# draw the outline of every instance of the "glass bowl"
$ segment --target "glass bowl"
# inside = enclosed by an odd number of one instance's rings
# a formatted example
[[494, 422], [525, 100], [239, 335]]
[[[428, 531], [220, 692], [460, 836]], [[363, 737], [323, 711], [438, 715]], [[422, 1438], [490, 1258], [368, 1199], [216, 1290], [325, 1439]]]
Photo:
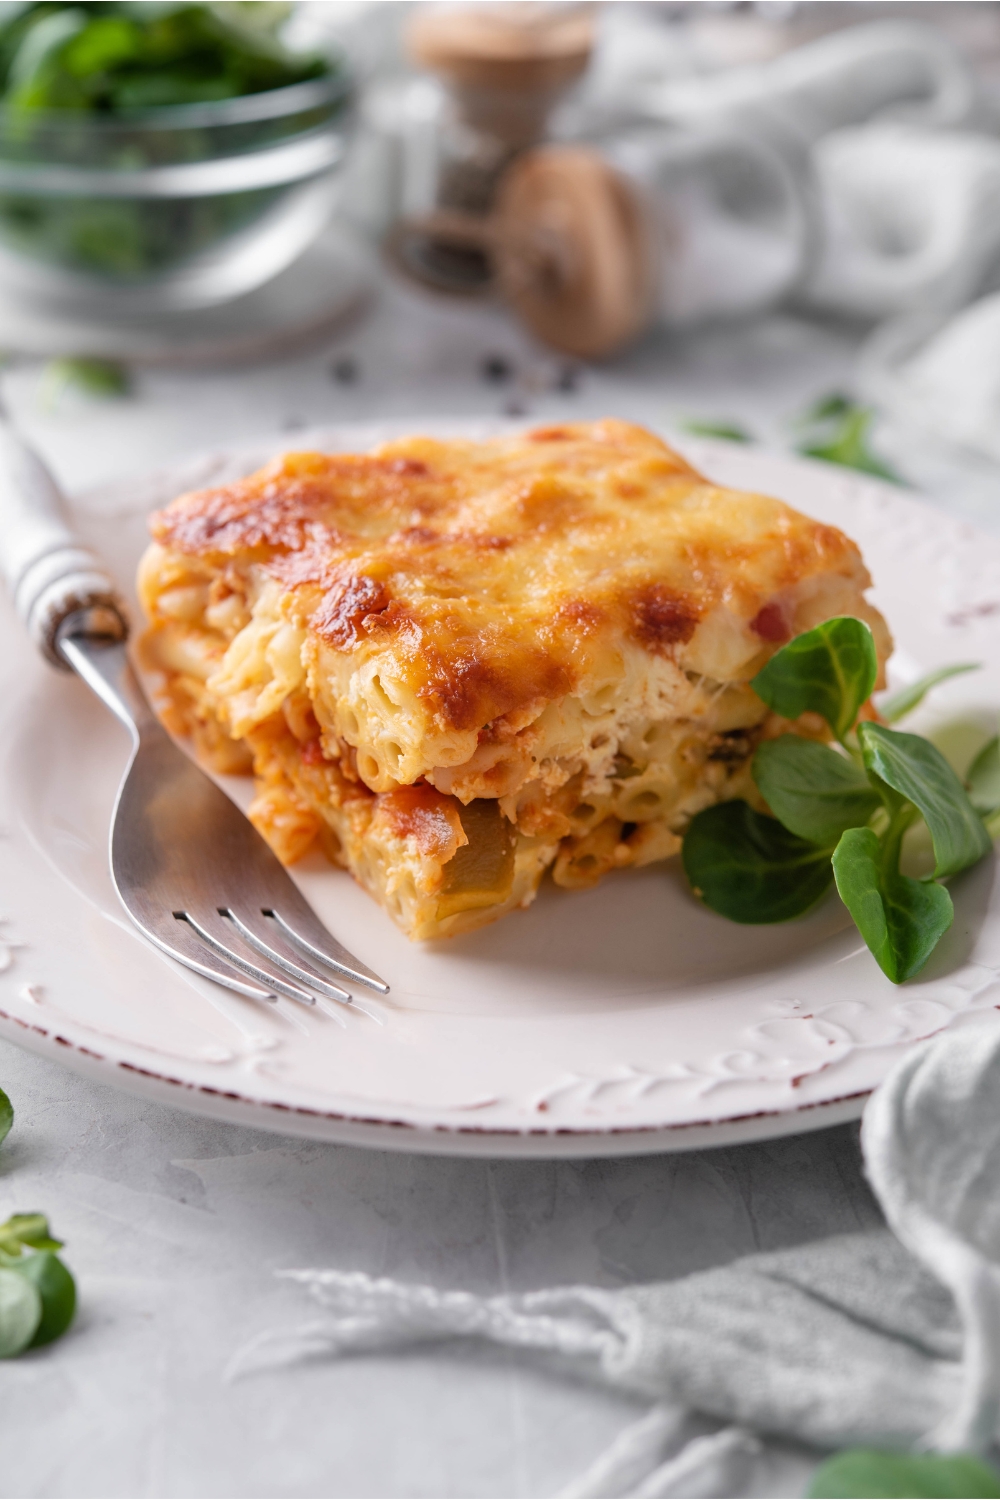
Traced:
[[288, 87], [205, 104], [165, 107], [133, 115], [102, 118], [70, 112], [30, 113], [0, 110], [0, 290], [40, 300], [48, 307], [125, 318], [212, 305], [253, 290], [290, 264], [319, 233], [332, 212], [350, 117], [351, 83], [344, 69]]

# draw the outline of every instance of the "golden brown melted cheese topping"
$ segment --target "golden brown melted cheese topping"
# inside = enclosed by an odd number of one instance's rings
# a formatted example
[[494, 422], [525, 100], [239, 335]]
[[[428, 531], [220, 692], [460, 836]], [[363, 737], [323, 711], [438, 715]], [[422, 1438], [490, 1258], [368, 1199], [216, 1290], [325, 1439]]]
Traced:
[[654, 435], [622, 421], [540, 428], [524, 436], [481, 443], [411, 438], [366, 455], [290, 454], [247, 480], [181, 498], [153, 519], [153, 535], [163, 546], [221, 567], [231, 560], [258, 564], [281, 585], [287, 615], [339, 653], [375, 648], [392, 656], [392, 677], [409, 685], [442, 729], [477, 730], [504, 714], [562, 696], [594, 666], [602, 637], [630, 638], [652, 654], [690, 644], [700, 624], [718, 612], [760, 644], [788, 638], [782, 593], [812, 574], [863, 573], [858, 548], [842, 534], [766, 497], [724, 490], [707, 482]]

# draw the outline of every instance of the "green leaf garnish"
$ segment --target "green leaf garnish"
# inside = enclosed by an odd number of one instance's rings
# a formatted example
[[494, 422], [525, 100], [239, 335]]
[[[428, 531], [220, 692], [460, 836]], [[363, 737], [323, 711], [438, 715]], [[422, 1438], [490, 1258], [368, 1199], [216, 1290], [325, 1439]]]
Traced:
[[833, 392], [821, 397], [807, 409], [794, 425], [802, 428], [821, 422], [843, 417], [855, 409], [855, 404], [849, 396], [840, 392]]
[[[280, 31], [291, 6], [235, 0], [207, 4], [120, 0], [30, 4], [0, 3], [0, 129], [5, 155], [27, 168], [37, 161], [122, 172], [210, 160], [220, 152], [219, 131], [199, 116], [178, 117], [159, 130], [136, 114], [176, 106], [203, 106], [319, 80], [321, 87], [303, 90], [294, 108], [254, 111], [236, 129], [239, 151], [249, 153], [323, 128], [346, 113], [350, 93], [346, 68], [332, 56], [332, 46], [302, 52], [284, 44]], [[165, 197], [26, 194], [16, 182], [0, 188], [0, 239], [5, 250], [36, 264], [117, 283], [135, 283], [183, 268], [271, 214], [287, 190], [284, 184], [261, 184], [246, 191], [217, 190], [187, 201]]]
[[925, 1497], [944, 1497], [948, 1500], [977, 1500], [981, 1497], [1000, 1497], [1000, 1479], [992, 1468], [973, 1455], [904, 1454], [880, 1450], [852, 1449], [838, 1454], [825, 1461], [814, 1474], [808, 1493], [809, 1500], [921, 1500]]
[[41, 1299], [41, 1318], [28, 1347], [37, 1347], [52, 1342], [66, 1332], [74, 1318], [76, 1303], [76, 1289], [73, 1277], [58, 1256], [50, 1251], [44, 1250], [27, 1257], [14, 1269], [35, 1287]]
[[129, 376], [125, 368], [111, 360], [84, 358], [65, 358], [53, 360], [47, 365], [43, 374], [43, 404], [53, 405], [66, 389], [75, 389], [86, 395], [98, 398], [110, 398], [125, 396], [130, 388]]
[[0, 22], [0, 81], [6, 106], [28, 113], [38, 110], [73, 110], [112, 115], [136, 109], [225, 99], [299, 83], [331, 71], [328, 61], [316, 53], [293, 53], [284, 47], [275, 32], [288, 13], [286, 6], [231, 4], [111, 4], [97, 4], [7, 6]]
[[11, 1102], [6, 1094], [0, 1089], [0, 1143], [6, 1136], [12, 1127], [14, 1119], [14, 1112]]
[[63, 1248], [63, 1242], [53, 1239], [50, 1234], [47, 1217], [37, 1213], [13, 1215], [0, 1226], [0, 1250], [7, 1255], [19, 1256], [24, 1248], [35, 1250], [57, 1250]]
[[678, 424], [685, 431], [693, 435], [720, 439], [736, 443], [746, 444], [754, 442], [752, 434], [740, 424], [734, 421], [691, 418], [682, 421]]
[[802, 838], [832, 849], [845, 829], [866, 825], [882, 801], [865, 774], [854, 762], [826, 745], [791, 734], [758, 745], [751, 767], [755, 783], [774, 814], [785, 827]]
[[921, 970], [942, 935], [953, 922], [953, 905], [948, 890], [934, 882], [922, 882], [900, 875], [891, 860], [887, 869], [882, 843], [873, 829], [856, 827], [844, 833], [831, 859], [838, 892], [877, 962], [890, 980], [898, 985]]
[[[9, 1357], [25, 1349], [52, 1342], [66, 1331], [74, 1316], [76, 1304], [75, 1282], [68, 1269], [54, 1252], [62, 1248], [62, 1242], [52, 1237], [46, 1216], [36, 1213], [12, 1215], [0, 1228], [0, 1357]], [[28, 1290], [19, 1290], [14, 1281], [20, 1281]], [[10, 1309], [5, 1312], [5, 1296]], [[28, 1316], [33, 1308], [33, 1322]]]
[[990, 818], [1000, 807], [1000, 740], [995, 735], [977, 754], [965, 775], [970, 803], [982, 817]]
[[805, 912], [819, 900], [832, 882], [830, 853], [788, 831], [777, 819], [760, 815], [745, 802], [737, 800], [711, 806], [694, 816], [685, 836], [682, 851], [684, 870], [693, 890], [713, 911], [744, 924], [765, 924], [788, 920]]
[[875, 723], [864, 723], [859, 726], [858, 737], [867, 771], [917, 808], [927, 824], [933, 843], [936, 861], [934, 878], [954, 874], [975, 863], [992, 849], [991, 841], [959, 778], [935, 746], [921, 737], [889, 729]]
[[980, 669], [981, 663], [965, 663], [943, 667], [929, 673], [908, 686], [882, 699], [877, 706], [882, 719], [891, 724], [897, 722], [918, 707], [928, 692], [938, 684], [955, 676]]
[[871, 695], [878, 673], [877, 655], [870, 627], [853, 617], [836, 617], [793, 639], [779, 650], [750, 682], [754, 691], [769, 707], [785, 718], [795, 719], [805, 712], [814, 712], [826, 720], [837, 739], [843, 741], [854, 725], [859, 711]]
[[36, 1285], [17, 1271], [0, 1267], [0, 1358], [11, 1358], [30, 1346], [41, 1324], [43, 1313], [42, 1295]]
[[[936, 882], [974, 864], [993, 847], [983, 816], [1000, 820], [1000, 740], [993, 739], [976, 758], [968, 774], [969, 793], [937, 748], [925, 739], [857, 718], [875, 683], [878, 662], [869, 626], [851, 617], [837, 617], [794, 639], [773, 656], [750, 685], [774, 712], [792, 721], [809, 712], [824, 719], [846, 752], [790, 732], [759, 744], [752, 763], [754, 782], [775, 817], [764, 817], [741, 800], [716, 805], [694, 816], [684, 838], [682, 861], [692, 889], [710, 908], [740, 923], [773, 923], [796, 916], [813, 906], [835, 877], [838, 892], [881, 968], [895, 984], [919, 972], [955, 917], [950, 894]], [[934, 847], [935, 869], [927, 880], [914, 880], [900, 872], [900, 851], [905, 830], [922, 817]], [[935, 683], [969, 666], [938, 671], [909, 690], [897, 712], [909, 711]]]
[[834, 394], [818, 401], [797, 425], [806, 431], [796, 447], [801, 454], [860, 471], [898, 484], [902, 482], [896, 472], [873, 453], [869, 445], [869, 432], [874, 416], [872, 409], [860, 406], [841, 394]]
[[[51, 90], [54, 76], [57, 72], [59, 53], [86, 27], [86, 15], [82, 7], [65, 6], [40, 15], [25, 37], [14, 57], [7, 78], [7, 96], [13, 108], [45, 107], [47, 90]], [[57, 107], [61, 100], [52, 100]]]

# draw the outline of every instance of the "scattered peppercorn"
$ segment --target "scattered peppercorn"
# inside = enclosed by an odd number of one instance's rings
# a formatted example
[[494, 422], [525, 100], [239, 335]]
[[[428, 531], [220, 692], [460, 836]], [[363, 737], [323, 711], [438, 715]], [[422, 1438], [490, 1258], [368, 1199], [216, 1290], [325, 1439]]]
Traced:
[[356, 383], [360, 375], [358, 363], [352, 356], [345, 356], [334, 361], [330, 368], [330, 373], [333, 380], [339, 384], [348, 385]]
[[512, 375], [512, 367], [509, 361], [501, 355], [492, 354], [485, 357], [481, 365], [481, 373], [484, 380], [491, 383], [500, 384], [509, 380]]

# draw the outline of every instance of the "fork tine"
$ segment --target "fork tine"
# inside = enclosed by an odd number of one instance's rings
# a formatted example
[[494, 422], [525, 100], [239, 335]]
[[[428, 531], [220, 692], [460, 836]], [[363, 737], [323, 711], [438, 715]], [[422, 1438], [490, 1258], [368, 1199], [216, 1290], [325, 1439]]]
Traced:
[[389, 992], [390, 986], [351, 954], [329, 933], [306, 903], [284, 904], [282, 908], [263, 908], [263, 914], [272, 918], [297, 947], [314, 960], [330, 967], [340, 974], [384, 994]]
[[151, 926], [141, 928], [147, 937], [172, 958], [206, 978], [229, 988], [253, 1000], [276, 1003], [277, 995], [267, 980], [267, 988], [261, 988], [219, 958], [194, 932], [186, 922], [175, 922], [168, 938]]
[[[257, 950], [260, 954], [293, 978], [329, 998], [348, 1005], [353, 1002], [350, 993], [300, 965], [286, 949], [292, 946], [284, 941], [281, 929], [260, 914], [255, 920], [252, 910], [230, 906], [219, 913], [230, 920], [244, 940]], [[264, 923], [272, 932], [261, 931]]]
[[[133, 676], [122, 644], [87, 634], [82, 623], [63, 653], [84, 680], [133, 732], [134, 754], [121, 785], [112, 824], [111, 873], [123, 905], [138, 928], [192, 969], [254, 998], [274, 998], [276, 993], [314, 1006], [321, 982], [308, 972], [312, 961], [384, 993], [389, 987], [349, 953], [325, 929], [267, 844], [228, 796], [176, 746], [152, 714]], [[242, 892], [241, 907], [253, 908], [253, 921], [247, 924], [259, 938], [259, 917], [280, 908], [270, 954], [262, 955], [219, 912], [219, 899], [228, 899], [233, 891]], [[282, 952], [285, 936], [303, 953], [304, 961], [295, 974], [307, 977], [308, 989], [288, 978], [291, 956]], [[340, 993], [327, 978], [322, 994]]]
[[189, 912], [174, 913], [180, 922], [186, 922], [203, 941], [230, 964], [257, 982], [268, 986], [286, 996], [308, 1006], [315, 1006], [315, 996], [286, 978], [272, 973], [246, 958], [232, 943], [236, 934], [231, 923], [215, 912], [201, 912], [197, 918]]

